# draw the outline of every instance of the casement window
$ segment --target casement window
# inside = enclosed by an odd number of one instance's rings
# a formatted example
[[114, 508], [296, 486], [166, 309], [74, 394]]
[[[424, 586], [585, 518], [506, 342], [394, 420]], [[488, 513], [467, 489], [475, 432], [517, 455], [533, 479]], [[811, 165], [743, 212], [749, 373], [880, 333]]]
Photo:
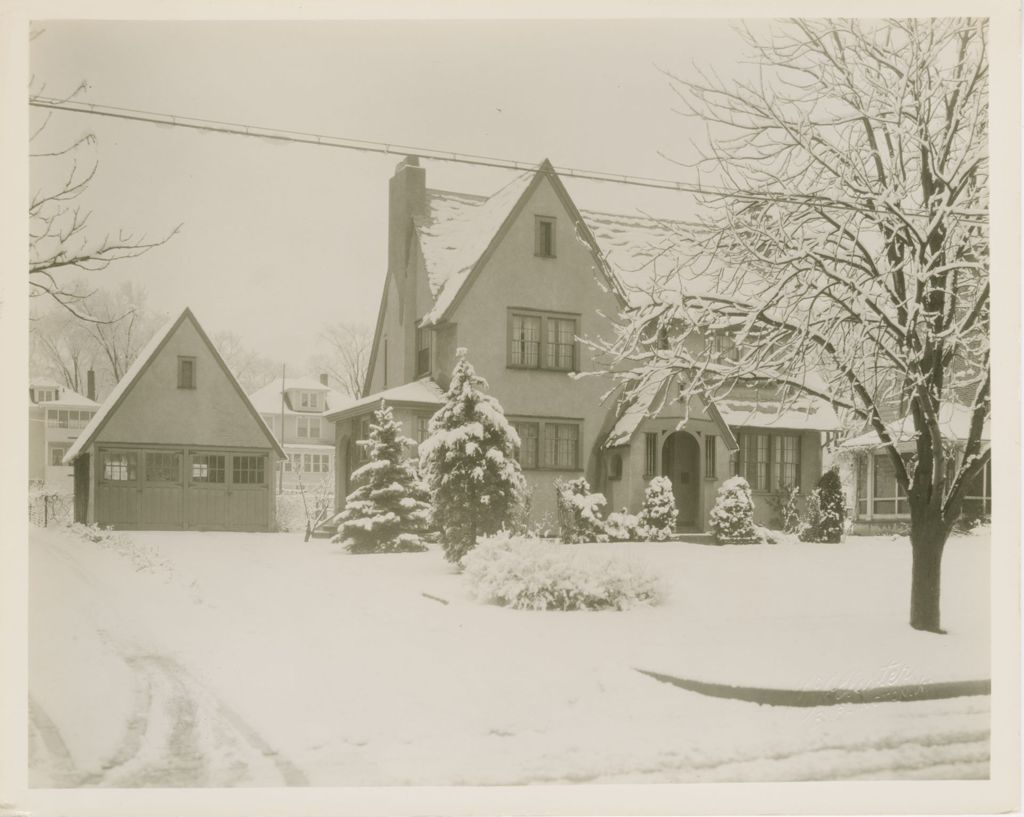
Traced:
[[872, 460], [873, 475], [871, 497], [872, 508], [871, 512], [873, 516], [881, 516], [904, 515], [909, 514], [909, 503], [906, 493], [897, 481], [895, 469], [889, 455], [884, 453], [873, 455]]
[[46, 402], [55, 400], [57, 397], [56, 390], [50, 389], [34, 389], [35, 398], [35, 402]]
[[788, 487], [800, 487], [800, 436], [796, 435], [759, 431], [755, 432], [741, 432], [737, 435], [739, 450], [736, 462], [736, 473], [746, 479], [753, 491], [766, 492], [781, 491]]
[[145, 482], [178, 482], [180, 478], [180, 454], [176, 452], [145, 452]]
[[137, 461], [135, 452], [119, 452], [105, 451], [101, 453], [102, 465], [102, 476], [103, 480], [112, 482], [133, 481], [137, 480]]
[[707, 434], [705, 441], [704, 474], [706, 478], [715, 478], [717, 475], [717, 436], [712, 434]]
[[51, 445], [49, 449], [50, 457], [49, 461], [51, 466], [61, 466], [64, 457], [68, 449], [68, 446]]
[[578, 316], [551, 314], [538, 312], [512, 311], [509, 316], [509, 343], [508, 366], [518, 368], [528, 368], [570, 372], [578, 370], [576, 337], [579, 333]]
[[646, 432], [644, 436], [644, 478], [650, 478], [657, 474], [658, 454], [658, 434], [655, 432]]
[[320, 439], [320, 417], [300, 417], [297, 418], [297, 437], [309, 439]]
[[[305, 453], [301, 455], [301, 469], [304, 473], [329, 473], [329, 454], [313, 454]], [[300, 455], [296, 455], [297, 465]]]
[[195, 357], [178, 356], [178, 376], [177, 387], [180, 389], [196, 389], [196, 361]]
[[428, 329], [421, 327], [416, 329], [416, 366], [415, 377], [419, 378], [430, 373], [431, 367], [432, 332]]
[[550, 470], [580, 470], [580, 450], [581, 426], [579, 421], [531, 419], [511, 421], [520, 439], [520, 445], [517, 453], [521, 467], [525, 470], [545, 469]]
[[233, 484], [252, 485], [264, 485], [265, 458], [261, 456], [241, 455], [232, 455], [232, 480]]
[[722, 359], [734, 361], [739, 359], [739, 349], [732, 337], [721, 332], [716, 332], [713, 339], [713, 345], [715, 356]]
[[537, 216], [535, 220], [535, 255], [539, 257], [550, 258], [556, 257], [555, 234], [556, 219], [552, 217]]
[[223, 484], [226, 480], [226, 455], [192, 454], [192, 464], [191, 481], [213, 484]]
[[520, 445], [518, 451], [518, 457], [521, 468], [526, 469], [536, 469], [540, 467], [539, 458], [539, 452], [540, 426], [539, 422], [522, 422], [518, 421], [512, 423], [520, 439]]
[[320, 410], [322, 406], [321, 401], [321, 396], [319, 392], [309, 391], [303, 391], [299, 393], [299, 405], [301, 410], [312, 411], [316, 411]]
[[85, 427], [95, 412], [91, 411], [81, 410], [47, 409], [47, 426], [53, 428], [58, 428], [81, 429]]
[[418, 415], [415, 420], [416, 429], [415, 432], [415, 439], [418, 444], [423, 442], [430, 436], [429, 427], [431, 416], [425, 415]]

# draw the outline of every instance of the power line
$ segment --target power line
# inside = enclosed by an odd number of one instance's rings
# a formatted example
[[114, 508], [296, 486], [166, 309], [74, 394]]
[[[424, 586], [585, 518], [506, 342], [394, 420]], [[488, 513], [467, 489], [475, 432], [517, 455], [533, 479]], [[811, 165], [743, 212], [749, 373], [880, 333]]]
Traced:
[[[31, 96], [29, 104], [34, 107], [203, 131], [381, 154], [414, 155], [424, 159], [523, 172], [537, 171], [537, 163], [488, 156], [284, 129], [264, 127], [64, 99]], [[716, 198], [729, 198], [756, 203], [790, 203], [857, 212], [878, 212], [876, 208], [832, 200], [822, 196], [735, 190], [709, 187], [680, 181], [565, 167], [554, 167], [555, 172], [562, 177], [674, 191]], [[949, 211], [968, 220], [988, 222], [987, 212], [967, 210]], [[920, 210], [903, 210], [906, 214], [925, 217], [929, 214]]]

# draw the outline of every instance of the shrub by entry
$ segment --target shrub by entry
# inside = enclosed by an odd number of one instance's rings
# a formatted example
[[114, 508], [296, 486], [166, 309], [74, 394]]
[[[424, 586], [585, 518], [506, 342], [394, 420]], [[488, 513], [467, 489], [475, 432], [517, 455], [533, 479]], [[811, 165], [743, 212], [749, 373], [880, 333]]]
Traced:
[[710, 526], [718, 544], [747, 544], [760, 542], [760, 538], [755, 527], [753, 517], [753, 503], [749, 484], [743, 477], [735, 476], [726, 481], [719, 489], [715, 505], [710, 514]]
[[803, 541], [827, 543], [840, 543], [844, 531], [845, 515], [845, 501], [838, 469], [834, 467], [821, 476], [816, 489], [808, 498], [808, 522], [801, 531], [798, 537]]

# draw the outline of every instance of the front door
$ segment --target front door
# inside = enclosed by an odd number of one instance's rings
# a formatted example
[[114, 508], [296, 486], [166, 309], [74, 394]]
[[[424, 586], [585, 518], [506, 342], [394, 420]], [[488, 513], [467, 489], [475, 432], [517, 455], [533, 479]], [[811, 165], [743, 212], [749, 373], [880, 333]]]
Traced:
[[662, 459], [662, 474], [671, 480], [678, 513], [678, 527], [692, 527], [696, 525], [698, 516], [700, 483], [699, 472], [699, 445], [694, 437], [685, 431], [677, 431], [667, 437], [663, 446]]

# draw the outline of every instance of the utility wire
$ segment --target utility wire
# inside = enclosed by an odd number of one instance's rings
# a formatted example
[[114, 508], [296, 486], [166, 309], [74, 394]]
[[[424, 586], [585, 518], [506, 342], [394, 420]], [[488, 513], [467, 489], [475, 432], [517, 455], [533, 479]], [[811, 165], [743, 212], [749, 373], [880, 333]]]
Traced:
[[[291, 142], [381, 154], [415, 155], [423, 159], [518, 171], [537, 171], [537, 163], [450, 151], [298, 131], [249, 125], [70, 100], [35, 96], [30, 98], [29, 104], [34, 107], [233, 135], [245, 136], [281, 142]], [[823, 196], [757, 191], [728, 190], [672, 180], [554, 166], [555, 173], [563, 177], [683, 192], [714, 198], [728, 198], [752, 202], [804, 204], [825, 209], [878, 213], [877, 208], [833, 200]], [[953, 214], [969, 220], [988, 223], [988, 212], [969, 210], [949, 210]], [[903, 210], [908, 215], [927, 217], [928, 213], [922, 210]]]

